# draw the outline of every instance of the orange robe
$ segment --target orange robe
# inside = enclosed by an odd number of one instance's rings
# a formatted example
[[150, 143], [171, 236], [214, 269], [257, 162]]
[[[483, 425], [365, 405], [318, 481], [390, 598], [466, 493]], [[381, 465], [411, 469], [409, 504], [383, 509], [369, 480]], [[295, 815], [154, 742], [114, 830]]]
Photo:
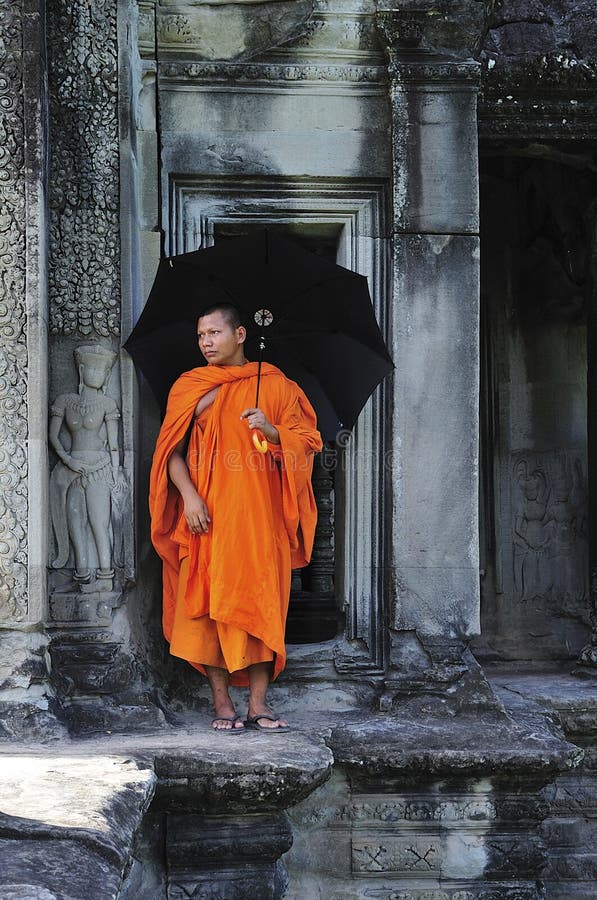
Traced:
[[[170, 643], [174, 629], [206, 616], [218, 625], [219, 640], [226, 639], [226, 629], [238, 636], [239, 630], [272, 652], [261, 658], [275, 658], [274, 678], [285, 666], [284, 636], [292, 568], [305, 567], [311, 556], [317, 514], [311, 483], [313, 454], [322, 448], [313, 409], [302, 390], [271, 364], [262, 364], [259, 406], [280, 434], [280, 445], [269, 444], [266, 455], [256, 452], [246, 420], [240, 420], [241, 411], [255, 405], [257, 363], [240, 366], [204, 366], [183, 374], [171, 388], [166, 415], [156, 444], [150, 480], [150, 502], [152, 542], [163, 561], [163, 630]], [[209, 509], [211, 521], [207, 534], [192, 534], [187, 526], [181, 496], [168, 477], [167, 465], [171, 452], [191, 429], [186, 460], [192, 481]], [[218, 385], [215, 402], [197, 419], [193, 418], [199, 398]], [[247, 674], [245, 669], [231, 674], [231, 684], [247, 685]], [[201, 658], [188, 660], [204, 673]], [[211, 665], [211, 649], [204, 661]]]

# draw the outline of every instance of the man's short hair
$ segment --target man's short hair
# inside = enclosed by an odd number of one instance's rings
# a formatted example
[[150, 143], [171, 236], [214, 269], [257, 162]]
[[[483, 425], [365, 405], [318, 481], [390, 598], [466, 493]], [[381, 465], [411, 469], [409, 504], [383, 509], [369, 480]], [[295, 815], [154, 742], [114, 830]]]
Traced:
[[222, 316], [232, 329], [236, 329], [243, 324], [239, 310], [231, 303], [223, 302], [213, 304], [201, 311], [198, 318], [200, 319], [207, 315], [217, 312], [221, 312]]

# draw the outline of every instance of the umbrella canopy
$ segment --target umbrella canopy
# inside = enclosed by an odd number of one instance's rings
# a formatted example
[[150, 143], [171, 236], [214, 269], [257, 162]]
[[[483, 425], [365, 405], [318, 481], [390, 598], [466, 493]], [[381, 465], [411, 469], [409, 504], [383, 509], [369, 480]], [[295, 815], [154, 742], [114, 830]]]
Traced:
[[[304, 389], [316, 411], [323, 438], [333, 440], [340, 429], [351, 429], [372, 391], [394, 367], [374, 316], [366, 278], [313, 253], [276, 234], [262, 231], [220, 242], [214, 247], [161, 260], [145, 309], [124, 345], [145, 377], [163, 409], [172, 383], [182, 372], [206, 363], [197, 346], [196, 324], [198, 317], [205, 308], [221, 302], [232, 303], [240, 312], [248, 331], [245, 352], [248, 359], [257, 360], [261, 338], [265, 337], [264, 359], [274, 364]], [[266, 309], [274, 316], [270, 325], [263, 326], [259, 310]]]

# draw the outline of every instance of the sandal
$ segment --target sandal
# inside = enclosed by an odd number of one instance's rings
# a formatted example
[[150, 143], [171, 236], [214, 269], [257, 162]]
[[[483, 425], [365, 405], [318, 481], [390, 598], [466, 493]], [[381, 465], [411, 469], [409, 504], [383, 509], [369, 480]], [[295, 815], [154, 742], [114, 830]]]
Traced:
[[[242, 728], [235, 727], [235, 723], [242, 720], [240, 715], [235, 715], [233, 716], [217, 716], [212, 719], [211, 726], [211, 730], [217, 733], [232, 734], [239, 734], [245, 731], [244, 723]], [[220, 721], [231, 722], [231, 728], [218, 728], [214, 727], [214, 723], [215, 723]]]
[[259, 724], [259, 720], [263, 719], [274, 722], [278, 720], [276, 716], [261, 714], [246, 719], [244, 724], [246, 728], [252, 729], [264, 733], [285, 733], [291, 730], [289, 725], [271, 727], [263, 726]]

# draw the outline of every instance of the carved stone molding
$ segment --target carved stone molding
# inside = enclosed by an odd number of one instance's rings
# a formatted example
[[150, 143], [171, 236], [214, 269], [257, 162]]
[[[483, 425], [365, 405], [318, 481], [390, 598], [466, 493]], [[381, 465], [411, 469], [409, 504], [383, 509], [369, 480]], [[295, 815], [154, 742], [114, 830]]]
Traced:
[[27, 351], [25, 286], [26, 244], [25, 231], [26, 213], [24, 167], [24, 123], [22, 51], [23, 29], [21, 5], [8, 0], [0, 0], [0, 622], [18, 622], [26, 617], [28, 604], [26, 523], [27, 519], [27, 443], [28, 433], [27, 410]]
[[389, 65], [388, 70], [393, 81], [402, 84], [432, 84], [438, 87], [454, 85], [470, 85], [473, 90], [477, 88], [480, 77], [480, 65], [472, 61], [468, 62], [462, 61], [447, 62], [443, 60], [436, 60], [430, 59], [419, 61], [395, 61]]
[[120, 332], [119, 167], [119, 149], [117, 91], [117, 0], [56, 0], [48, 10], [48, 34], [50, 85], [50, 108], [52, 149], [50, 179], [50, 326], [52, 333], [109, 336]]
[[292, 845], [292, 832], [285, 815], [255, 815], [245, 818], [237, 814], [233, 817], [169, 813], [168, 818], [168, 835], [166, 843], [166, 853], [168, 865], [168, 897], [177, 900], [192, 897], [214, 900], [218, 898], [240, 898], [247, 895], [247, 884], [258, 884], [260, 889], [256, 896], [276, 898], [284, 896], [289, 881], [280, 858]]
[[251, 83], [262, 83], [271, 84], [277, 82], [289, 83], [298, 82], [313, 82], [380, 83], [385, 80], [385, 68], [382, 66], [298, 64], [237, 64], [215, 63], [169, 62], [160, 66], [160, 77], [169, 79], [216, 82]]
[[[153, 33], [157, 35], [160, 55], [177, 57], [180, 52], [196, 60], [222, 60], [249, 59], [283, 45], [302, 34], [313, 12], [313, 0], [264, 0], [257, 5], [253, 2], [232, 3], [223, 0], [215, 3], [158, 3], [153, 8], [143, 1], [141, 8], [143, 15], [140, 34], [143, 53], [151, 52]], [[151, 21], [153, 11], [155, 25]]]

